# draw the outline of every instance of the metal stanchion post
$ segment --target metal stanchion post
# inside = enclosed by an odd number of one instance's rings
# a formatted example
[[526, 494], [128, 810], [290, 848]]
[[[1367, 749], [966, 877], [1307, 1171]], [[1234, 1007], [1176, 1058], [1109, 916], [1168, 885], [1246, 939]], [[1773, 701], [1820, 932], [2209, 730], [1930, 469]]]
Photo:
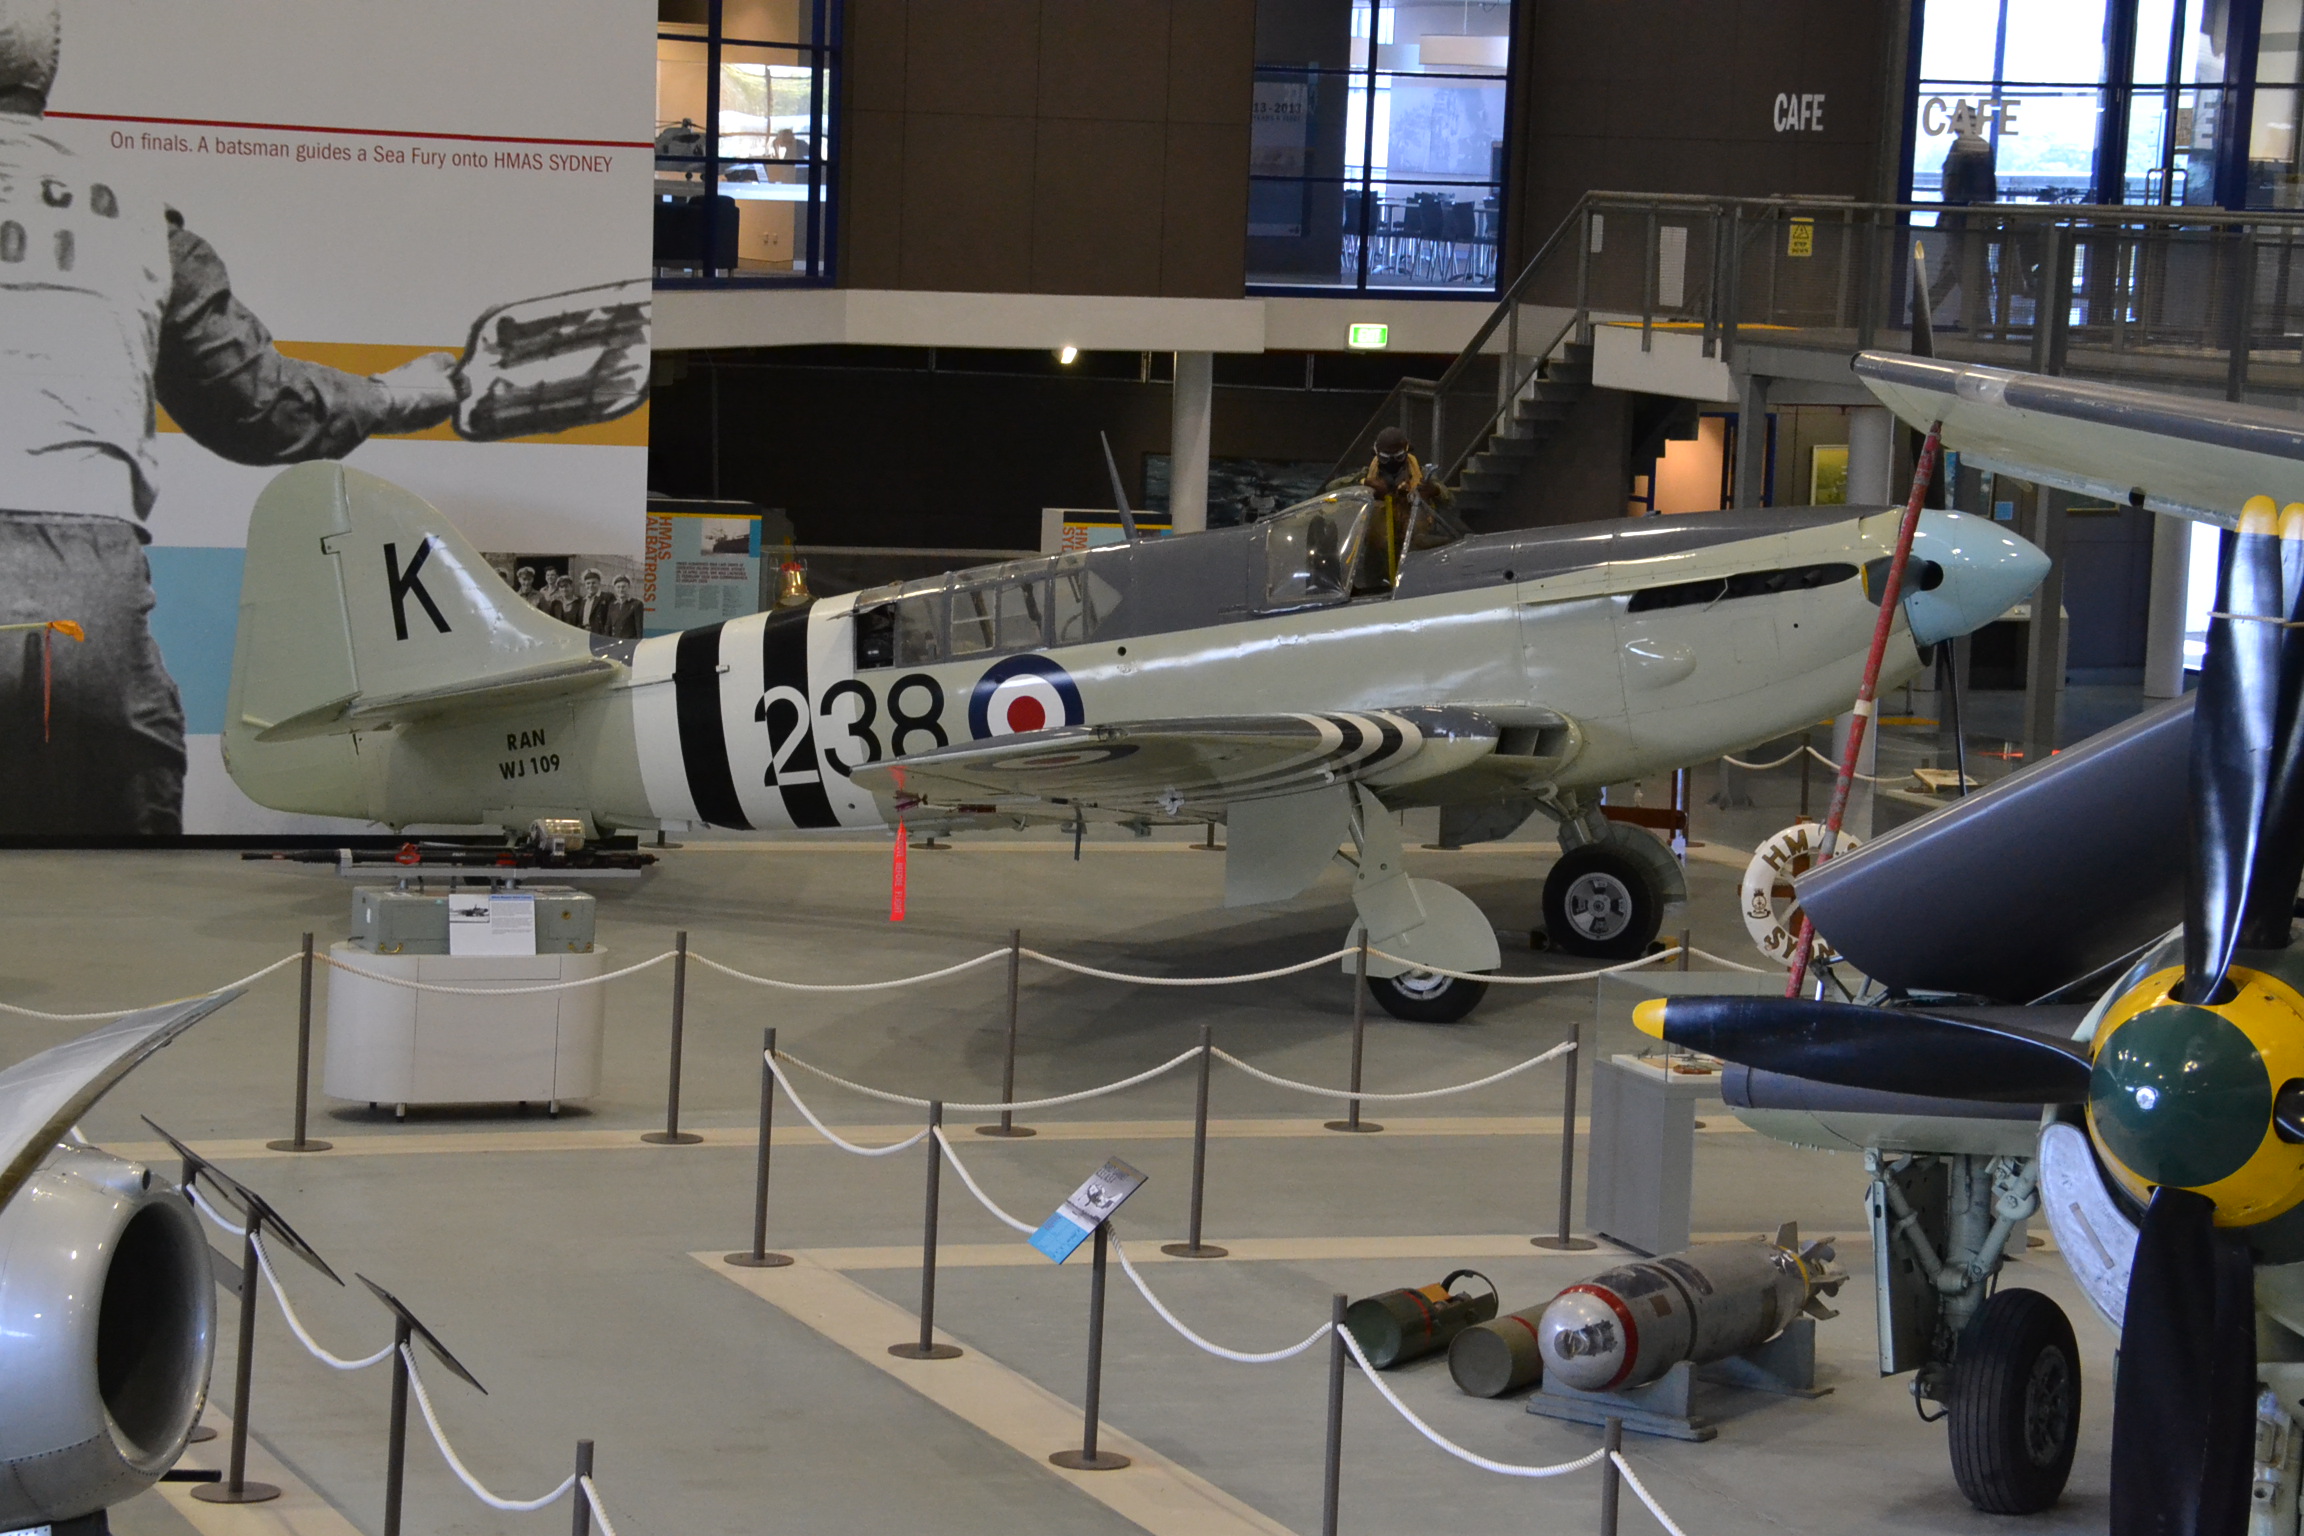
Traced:
[[1595, 1249], [1598, 1245], [1592, 1240], [1572, 1236], [1570, 1232], [1577, 1100], [1578, 1065], [1582, 1050], [1581, 1019], [1572, 1023], [1571, 1040], [1575, 1046], [1565, 1057], [1561, 1164], [1557, 1228], [1556, 1234], [1531, 1238], [1532, 1245], [1552, 1250], [1583, 1251]]
[[267, 1141], [267, 1149], [288, 1152], [313, 1152], [333, 1149], [331, 1142], [307, 1138], [309, 1073], [314, 962], [314, 934], [307, 932], [302, 935], [294, 1122], [293, 1139]]
[[572, 1536], [590, 1536], [591, 1518], [591, 1501], [583, 1480], [592, 1475], [595, 1443], [589, 1439], [578, 1439], [574, 1469], [577, 1479], [572, 1489], [572, 1501], [574, 1508], [572, 1520]]
[[1323, 1536], [1337, 1536], [1339, 1515], [1341, 1460], [1341, 1440], [1343, 1424], [1343, 1391], [1348, 1353], [1344, 1335], [1348, 1298], [1342, 1292], [1332, 1296], [1331, 1339], [1328, 1384], [1326, 1449], [1324, 1475], [1322, 1527]]
[[924, 1138], [928, 1156], [919, 1315], [918, 1339], [888, 1346], [888, 1353], [899, 1358], [918, 1360], [954, 1359], [963, 1353], [957, 1346], [935, 1343], [933, 1336], [941, 1160], [943, 1152], [935, 1133], [942, 1123], [943, 1103], [939, 1099], [930, 1102], [928, 1117], [929, 1134]]
[[245, 1478], [247, 1444], [249, 1432], [256, 1294], [261, 1279], [256, 1244], [261, 1221], [252, 1211], [247, 1218], [238, 1291], [240, 1308], [235, 1367], [235, 1392], [227, 1474], [222, 1482], [196, 1485], [191, 1496], [208, 1503], [233, 1504], [262, 1502], [278, 1498], [281, 1490], [269, 1484], [248, 1482]]
[[1227, 1256], [1228, 1249], [1202, 1242], [1204, 1184], [1210, 1075], [1213, 1054], [1212, 1026], [1204, 1023], [1201, 1027], [1195, 1110], [1193, 1168], [1190, 1195], [1188, 1240], [1184, 1243], [1163, 1244], [1162, 1251], [1172, 1257], [1193, 1258], [1218, 1258]]
[[702, 1136], [678, 1130], [682, 1071], [685, 989], [688, 953], [688, 933], [682, 930], [677, 933], [672, 999], [668, 1097], [665, 1130], [641, 1134], [644, 1142], [661, 1145], [688, 1145], [702, 1142]]
[[1087, 1373], [1082, 1446], [1078, 1451], [1067, 1449], [1050, 1454], [1050, 1463], [1074, 1471], [1116, 1470], [1132, 1465], [1131, 1457], [1098, 1450], [1103, 1325], [1107, 1269], [1108, 1223], [1099, 1222], [1093, 1234], [1093, 1245]]
[[[1015, 1065], [1018, 1037], [1021, 930], [1011, 930], [1007, 974], [1007, 1014], [1001, 1100], [1004, 1106], [1013, 1102], [1015, 1095]], [[1029, 1127], [1019, 1127], [1014, 1124], [1012, 1109], [1003, 1107], [998, 1125], [976, 1126], [976, 1134], [1016, 1138], [1033, 1136], [1037, 1133]]]
[[1691, 970], [1691, 944], [1692, 930], [1684, 929], [1680, 931], [1678, 943], [1677, 969], [1682, 972]]
[[725, 1255], [724, 1262], [741, 1267], [785, 1267], [794, 1262], [789, 1255], [766, 1251], [767, 1204], [769, 1191], [775, 1078], [768, 1063], [776, 1051], [776, 1028], [764, 1028], [753, 1219], [753, 1241], [750, 1251]]
[[1621, 1475], [1614, 1458], [1621, 1448], [1623, 1423], [1621, 1418], [1611, 1416], [1605, 1420], [1604, 1447], [1608, 1454], [1603, 1463], [1603, 1479], [1600, 1513], [1600, 1536], [1617, 1536]]
[[1346, 1118], [1325, 1122], [1325, 1129], [1343, 1132], [1380, 1132], [1383, 1128], [1379, 1123], [1362, 1121], [1362, 1104], [1358, 1096], [1362, 1087], [1367, 986], [1368, 944], [1364, 930], [1357, 949], [1353, 990], [1354, 1001], [1349, 1088], [1352, 1094]]
[[409, 1372], [406, 1349], [412, 1336], [412, 1327], [406, 1316], [396, 1313], [392, 1365], [392, 1383], [388, 1438], [384, 1517], [382, 1536], [400, 1536], [402, 1497], [405, 1466]]

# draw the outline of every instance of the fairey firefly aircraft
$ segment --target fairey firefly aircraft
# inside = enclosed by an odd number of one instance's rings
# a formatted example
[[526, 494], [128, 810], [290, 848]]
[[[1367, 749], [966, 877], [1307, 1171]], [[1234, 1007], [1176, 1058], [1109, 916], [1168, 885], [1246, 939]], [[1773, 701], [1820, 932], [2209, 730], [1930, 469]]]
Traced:
[[1797, 896], [1820, 936], [1870, 981], [1861, 1006], [1812, 998], [1680, 997], [1641, 1006], [1642, 1028], [1733, 1062], [1723, 1092], [1754, 1127], [1794, 1142], [1867, 1154], [1883, 1372], [1915, 1370], [1914, 1397], [1943, 1405], [1956, 1479], [1980, 1509], [2027, 1514], [2057, 1501], [2081, 1423], [2079, 1360], [2070, 1323], [2041, 1291], [1997, 1284], [2031, 1217], [2044, 1215], [2078, 1287], [2120, 1340], [2112, 1430], [2111, 1530], [2118, 1536], [2298, 1536], [2304, 1522], [2304, 931], [2297, 920], [2304, 867], [2304, 419], [2293, 413], [1933, 360], [1864, 353], [1854, 370], [1909, 422], [1943, 421], [1945, 446], [2022, 478], [2215, 522], [2225, 533], [2200, 688], [1798, 877]]
[[[1616, 521], [1470, 537], [1434, 527], [1404, 556], [1396, 586], [1368, 577], [1369, 492], [1335, 491], [1252, 525], [989, 566], [637, 641], [598, 640], [525, 605], [433, 507], [389, 483], [330, 463], [284, 471], [252, 512], [224, 749], [231, 776], [253, 800], [283, 810], [406, 824], [527, 825], [538, 817], [581, 817], [591, 828], [882, 829], [1104, 822], [1228, 825], [1227, 905], [1282, 901], [1307, 888], [1351, 841], [1355, 905], [1370, 943], [1410, 963], [1370, 962], [1378, 1000], [1405, 1019], [1461, 1019], [1485, 988], [1418, 969], [1496, 970], [1500, 956], [1490, 922], [1457, 890], [1405, 875], [1396, 810], [1437, 805], [1446, 844], [1501, 839], [1537, 813], [1558, 823], [1563, 853], [1545, 885], [1546, 923], [1560, 945], [1591, 956], [1640, 954], [1686, 884], [1654, 836], [1604, 817], [1600, 789], [1741, 749], [1845, 708], [1855, 693], [1898, 520], [1893, 511], [1814, 508]], [[2036, 587], [2047, 562], [2035, 548], [1986, 520], [1928, 513], [1882, 683], [1915, 674], [1927, 647], [1992, 621]]]

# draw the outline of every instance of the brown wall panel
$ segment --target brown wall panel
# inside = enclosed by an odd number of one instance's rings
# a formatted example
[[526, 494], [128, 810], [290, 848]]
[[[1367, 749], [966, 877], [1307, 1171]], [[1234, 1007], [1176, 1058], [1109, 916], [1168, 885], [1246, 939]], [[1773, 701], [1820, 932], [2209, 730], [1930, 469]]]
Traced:
[[913, 113], [907, 115], [903, 167], [902, 242], [897, 284], [904, 289], [1030, 292], [1036, 122], [1033, 118]]
[[1236, 0], [1172, 0], [1168, 76], [1167, 119], [1172, 123], [1247, 124], [1249, 115], [1254, 63], [1255, 19], [1253, 6]]
[[1171, 25], [1169, 0], [1044, 0], [1039, 28], [1038, 113], [1039, 117], [1158, 122], [1167, 116], [1166, 91]]
[[1152, 294], [1162, 291], [1160, 266], [1165, 148], [1163, 127], [1158, 123], [1041, 118], [1038, 123], [1031, 237], [1031, 292]]
[[1040, 0], [912, 0], [908, 7], [906, 105], [912, 112], [1031, 116], [1038, 89]]
[[891, 287], [898, 281], [903, 229], [903, 157], [905, 119], [901, 113], [851, 108], [844, 118], [842, 153], [852, 172], [840, 210], [844, 264], [849, 282], [859, 287]]
[[1160, 234], [1160, 294], [1171, 296], [1233, 298], [1243, 291], [1247, 193], [1248, 129], [1244, 122], [1227, 125], [1172, 121], [1167, 127], [1167, 176]]
[[845, 0], [843, 22], [846, 104], [850, 110], [902, 111], [906, 104], [908, 0]]

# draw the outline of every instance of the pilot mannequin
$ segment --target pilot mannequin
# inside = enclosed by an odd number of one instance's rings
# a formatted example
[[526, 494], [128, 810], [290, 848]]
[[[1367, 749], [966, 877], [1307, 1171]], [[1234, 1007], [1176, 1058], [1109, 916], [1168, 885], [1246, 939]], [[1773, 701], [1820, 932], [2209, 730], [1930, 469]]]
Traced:
[[1397, 580], [1399, 564], [1417, 502], [1430, 509], [1444, 506], [1449, 499], [1444, 487], [1426, 477], [1405, 431], [1391, 426], [1378, 433], [1373, 460], [1361, 483], [1377, 495], [1363, 563], [1362, 591], [1389, 591]]

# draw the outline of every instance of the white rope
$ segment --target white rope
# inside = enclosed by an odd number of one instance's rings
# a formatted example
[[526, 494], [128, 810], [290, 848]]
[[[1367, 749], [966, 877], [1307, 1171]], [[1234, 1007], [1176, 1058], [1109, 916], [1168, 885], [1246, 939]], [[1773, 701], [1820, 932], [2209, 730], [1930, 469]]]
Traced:
[[1194, 987], [1228, 985], [1271, 979], [1300, 973], [1353, 954], [1354, 948], [1347, 947], [1300, 963], [1264, 971], [1216, 977], [1167, 977], [1116, 972], [1083, 965], [1027, 948], [1020, 951], [1022, 955], [1066, 971], [1102, 979], [1158, 986]]
[[904, 987], [952, 976], [1007, 956], [1010, 952], [1004, 947], [935, 971], [883, 981], [837, 984], [811, 984], [787, 981], [743, 972], [691, 951], [690, 959], [730, 977], [756, 985], [794, 991], [818, 993], [845, 993], [873, 991]]
[[604, 1536], [619, 1536], [601, 1500], [599, 1492], [591, 1476], [587, 1474], [578, 1479], [589, 1502], [592, 1516], [597, 1520]]
[[505, 1499], [491, 1492], [464, 1465], [445, 1436], [418, 1371], [412, 1346], [402, 1344], [399, 1348], [406, 1365], [409, 1380], [426, 1423], [439, 1450], [453, 1472], [478, 1499], [493, 1508], [509, 1512], [532, 1512], [548, 1506], [567, 1494], [578, 1479], [573, 1473], [547, 1494], [528, 1500]]
[[1634, 970], [1676, 957], [1680, 953], [1678, 945], [1673, 945], [1646, 956], [1609, 966], [1583, 971], [1527, 976], [1520, 976], [1452, 970], [1389, 954], [1374, 948], [1369, 949], [1370, 956], [1407, 967], [1414, 974], [1443, 976], [1462, 980], [1511, 986], [1537, 986], [1567, 983]]
[[1494, 1461], [1458, 1445], [1440, 1434], [1408, 1408], [1370, 1364], [1350, 1328], [1341, 1331], [1344, 1342], [1369, 1381], [1400, 1415], [1434, 1445], [1468, 1463], [1502, 1475], [1529, 1478], [1548, 1478], [1576, 1472], [1599, 1463], [1609, 1454], [1605, 1449], [1597, 1449], [1577, 1460], [1550, 1466], [1528, 1466]]
[[1781, 757], [1764, 763], [1748, 762], [1723, 754], [1720, 761], [1737, 768], [1754, 771], [1763, 771], [1782, 766], [1795, 760], [1804, 752], [1812, 749], [1804, 745], [1796, 748]]
[[[1872, 784], [1892, 782], [1908, 776], [1903, 774], [1880, 776], [1867, 775], [1860, 772], [1852, 772], [1851, 777], [1859, 781]], [[1805, 749], [1822, 764], [1836, 773], [1840, 771], [1841, 765], [1814, 748], [1810, 747]]]
[[246, 986], [300, 960], [301, 953], [289, 955], [247, 976], [212, 989], [159, 1003], [118, 1010], [82, 1013], [55, 1013], [0, 1002], [0, 1012], [30, 1018], [55, 1022], [83, 1022], [115, 1019], [152, 1008], [193, 1001], [222, 991]]
[[319, 1345], [306, 1328], [290, 1304], [283, 1288], [270, 1264], [263, 1239], [259, 1233], [255, 1247], [259, 1267], [293, 1333], [312, 1355], [330, 1368], [341, 1371], [361, 1370], [380, 1363], [391, 1356], [394, 1346], [389, 1343], [370, 1356], [358, 1359], [348, 1359], [334, 1355]]
[[1429, 1099], [1468, 1091], [1502, 1081], [1576, 1049], [1576, 1041], [1565, 1041], [1545, 1052], [1482, 1078], [1451, 1086], [1408, 1092], [1381, 1092], [1334, 1089], [1281, 1077], [1258, 1068], [1219, 1048], [1211, 1050], [1214, 1057], [1256, 1078], [1274, 1085], [1332, 1098], [1396, 1102]]
[[1695, 947], [1691, 946], [1688, 953], [1725, 968], [1752, 974], [1767, 974], [1770, 968], [1748, 965], [1719, 956]]
[[673, 958], [675, 951], [666, 952], [616, 971], [573, 980], [518, 987], [461, 987], [422, 982], [370, 971], [330, 956], [315, 956], [335, 969], [373, 981], [414, 991], [454, 995], [499, 997], [563, 991], [598, 985], [636, 973]]
[[1642, 1502], [1670, 1536], [1687, 1536], [1684, 1532], [1650, 1493], [1621, 1453], [1609, 1453], [1615, 1466]]
[[1034, 1224], [1018, 1219], [1006, 1211], [989, 1197], [970, 1173], [939, 1126], [934, 1129], [935, 1138], [946, 1157], [968, 1190], [990, 1214], [1014, 1230], [1029, 1235], [1039, 1230]]
[[929, 1134], [928, 1127], [899, 1142], [875, 1148], [869, 1148], [846, 1140], [826, 1127], [795, 1091], [773, 1056], [764, 1056], [769, 1069], [794, 1105], [813, 1128], [830, 1142], [846, 1151], [868, 1157], [886, 1156], [912, 1147]]
[[233, 1237], [246, 1237], [247, 1227], [233, 1224], [202, 1195], [194, 1185], [188, 1183], [184, 1186], [185, 1192], [194, 1206], [215, 1225]]
[[[1199, 1047], [1195, 1046], [1162, 1064], [1113, 1083], [1068, 1094], [1023, 1101], [964, 1102], [945, 1101], [946, 1109], [973, 1113], [1043, 1109], [1093, 1099], [1130, 1088], [1157, 1077], [1198, 1056]], [[841, 1087], [882, 1101], [924, 1108], [934, 1101], [870, 1087], [834, 1074], [786, 1053], [779, 1052], [780, 1059]]]
[[1116, 1234], [1111, 1234], [1111, 1247], [1119, 1258], [1124, 1272], [1157, 1315], [1186, 1340], [1208, 1353], [1240, 1363], [1269, 1363], [1292, 1358], [1303, 1353], [1328, 1335], [1333, 1325], [1325, 1322], [1309, 1336], [1295, 1345], [1275, 1351], [1258, 1353], [1236, 1351], [1213, 1343], [1198, 1334], [1176, 1317], [1148, 1287], [1135, 1270]]

